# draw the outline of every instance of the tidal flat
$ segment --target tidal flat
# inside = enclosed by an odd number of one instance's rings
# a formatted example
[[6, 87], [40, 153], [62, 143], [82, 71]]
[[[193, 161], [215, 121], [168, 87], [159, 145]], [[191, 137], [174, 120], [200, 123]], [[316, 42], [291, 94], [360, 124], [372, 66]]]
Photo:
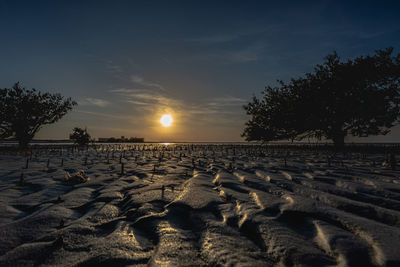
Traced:
[[253, 145], [215, 144], [132, 144], [128, 145], [99, 145], [81, 150], [73, 148], [56, 148], [36, 149], [29, 152], [1, 151], [0, 159], [0, 266], [44, 266], [48, 265], [69, 266], [127, 266], [131, 265], [172, 266], [400, 266], [400, 172], [388, 163], [388, 156], [382, 153], [361, 153], [357, 152], [337, 153], [322, 150], [292, 149]]

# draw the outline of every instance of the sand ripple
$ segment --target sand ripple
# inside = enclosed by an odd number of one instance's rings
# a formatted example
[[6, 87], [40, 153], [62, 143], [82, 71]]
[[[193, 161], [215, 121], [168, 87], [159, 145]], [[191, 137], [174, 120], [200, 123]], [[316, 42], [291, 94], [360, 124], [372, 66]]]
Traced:
[[[37, 265], [95, 266], [99, 265], [226, 266], [290, 266], [294, 265], [317, 266], [400, 266], [400, 187], [399, 172], [382, 165], [384, 155], [375, 154], [362, 157], [355, 155], [330, 155], [329, 166], [326, 161], [327, 154], [323, 152], [266, 150], [256, 146], [187, 145], [138, 145], [129, 147], [105, 146], [87, 151], [35, 150], [26, 168], [27, 157], [13, 154], [0, 155], [0, 266]], [[89, 178], [85, 183], [71, 184], [64, 181], [66, 172], [72, 175], [82, 170]]]

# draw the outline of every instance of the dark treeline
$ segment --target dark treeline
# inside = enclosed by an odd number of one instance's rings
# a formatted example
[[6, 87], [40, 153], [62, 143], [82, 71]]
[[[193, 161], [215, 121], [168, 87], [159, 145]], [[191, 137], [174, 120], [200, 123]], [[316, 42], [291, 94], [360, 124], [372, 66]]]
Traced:
[[344, 148], [346, 136], [367, 137], [373, 135], [385, 135], [389, 133], [391, 128], [399, 123], [400, 115], [400, 54], [393, 54], [393, 47], [382, 50], [378, 50], [372, 55], [361, 56], [351, 60], [342, 61], [336, 53], [328, 55], [323, 63], [316, 65], [313, 71], [295, 79], [293, 78], [288, 82], [279, 81], [278, 86], [266, 86], [260, 98], [254, 97], [250, 104], [243, 106], [250, 117], [242, 135], [247, 141], [262, 141], [266, 142], [284, 140], [300, 141], [312, 138], [319, 140], [331, 140], [337, 148]]

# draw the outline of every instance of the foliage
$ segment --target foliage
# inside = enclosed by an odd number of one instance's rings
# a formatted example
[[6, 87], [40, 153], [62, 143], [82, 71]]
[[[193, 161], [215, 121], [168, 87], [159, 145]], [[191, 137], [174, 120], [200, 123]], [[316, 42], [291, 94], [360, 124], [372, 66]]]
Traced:
[[315, 67], [313, 73], [308, 73], [303, 77], [292, 79], [289, 83], [279, 82], [279, 86], [274, 87], [266, 86], [261, 99], [255, 98], [244, 108], [251, 118], [247, 123], [242, 135], [249, 141], [254, 140], [270, 141], [287, 139], [298, 140], [311, 137], [320, 139], [324, 138], [332, 140], [336, 146], [340, 147], [344, 145], [344, 138], [349, 135], [364, 137], [371, 135], [387, 134], [398, 121], [400, 113], [400, 54], [392, 56], [393, 48], [376, 51], [374, 55], [362, 56], [342, 63], [336, 52], [326, 57], [324, 63]]
[[91, 138], [86, 129], [78, 128], [80, 127], [75, 127], [72, 134], [70, 134], [70, 139], [74, 141], [74, 143], [79, 145], [80, 146], [84, 146], [89, 144]]
[[42, 93], [35, 89], [28, 89], [21, 87], [19, 83], [17, 83], [11, 88], [0, 89], [0, 139], [15, 138], [19, 143], [20, 148], [25, 148], [37, 132], [43, 125], [55, 123], [71, 110], [76, 103], [69, 98], [65, 99], [59, 94]]

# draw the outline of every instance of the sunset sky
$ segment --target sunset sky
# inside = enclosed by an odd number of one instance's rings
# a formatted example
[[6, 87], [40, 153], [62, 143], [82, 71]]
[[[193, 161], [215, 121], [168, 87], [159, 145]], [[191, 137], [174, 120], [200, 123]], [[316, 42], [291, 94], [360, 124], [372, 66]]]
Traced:
[[[361, 3], [345, 1], [74, 1], [0, 1], [0, 88], [10, 87], [19, 80], [23, 86], [51, 92], [58, 92], [77, 101], [79, 105], [59, 122], [43, 128], [36, 138], [66, 139], [74, 126], [87, 127], [92, 137], [128, 136], [143, 137], [149, 141], [242, 141], [241, 134], [247, 117], [242, 107], [254, 94], [259, 95], [266, 85], [275, 85], [277, 79], [287, 80], [311, 71], [314, 65], [322, 62], [324, 56], [336, 50], [343, 59], [371, 53], [375, 50], [392, 46], [398, 54], [400, 47], [400, 1], [365, 1]], [[174, 119], [170, 127], [164, 127], [159, 123], [162, 114], [170, 114]], [[373, 140], [400, 141], [400, 131], [397, 127], [390, 136]]]

